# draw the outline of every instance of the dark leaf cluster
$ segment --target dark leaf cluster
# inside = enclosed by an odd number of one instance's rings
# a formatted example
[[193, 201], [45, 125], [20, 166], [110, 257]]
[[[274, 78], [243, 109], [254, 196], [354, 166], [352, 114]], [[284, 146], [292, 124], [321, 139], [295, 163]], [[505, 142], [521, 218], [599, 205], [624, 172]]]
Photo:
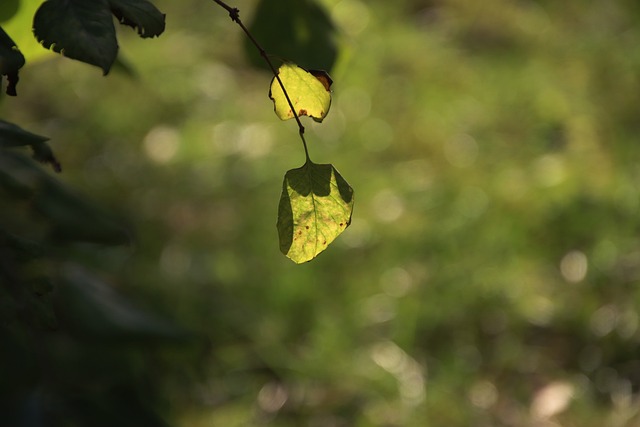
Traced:
[[43, 3], [34, 16], [33, 26], [34, 34], [44, 47], [49, 48], [68, 57], [100, 67], [106, 76], [117, 57], [118, 45], [112, 15], [116, 17], [120, 23], [136, 29], [139, 35], [144, 38], [158, 36], [165, 30], [165, 16], [152, 4], [145, 0], [98, 0], [89, 2], [82, 0], [48, 0]]
[[[25, 130], [15, 124], [0, 119], [0, 340], [3, 350], [0, 354], [0, 366], [3, 370], [0, 386], [2, 425], [24, 426], [46, 421], [46, 425], [166, 425], [150, 403], [153, 392], [144, 389], [146, 379], [132, 370], [131, 352], [144, 351], [150, 344], [184, 339], [185, 334], [170, 322], [137, 307], [117, 292], [94, 271], [96, 267], [83, 265], [111, 247], [129, 245], [132, 239], [130, 229], [122, 220], [60, 182], [19, 151], [23, 146], [31, 149], [33, 159], [51, 166], [55, 172], [61, 172], [61, 165], [48, 144], [48, 138]], [[40, 6], [33, 20], [34, 35], [44, 46], [64, 55], [100, 67], [106, 75], [117, 58], [118, 47], [113, 19], [135, 29], [142, 38], [158, 36], [165, 30], [165, 16], [146, 0], [47, 0]], [[0, 27], [0, 75], [7, 78], [6, 94], [17, 96], [18, 73], [26, 61], [11, 37]], [[100, 362], [108, 359], [112, 369], [104, 369]], [[58, 351], [63, 342], [66, 351]]]

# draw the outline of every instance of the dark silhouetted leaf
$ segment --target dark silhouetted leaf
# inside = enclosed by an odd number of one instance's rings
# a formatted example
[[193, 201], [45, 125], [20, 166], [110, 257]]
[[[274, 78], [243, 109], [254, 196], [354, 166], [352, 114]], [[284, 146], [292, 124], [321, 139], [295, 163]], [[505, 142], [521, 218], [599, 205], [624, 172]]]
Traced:
[[[4, 175], [13, 178], [13, 187], [29, 194], [30, 206], [48, 222], [51, 238], [58, 242], [81, 241], [113, 245], [126, 244], [130, 243], [130, 235], [127, 229], [121, 225], [108, 214], [83, 197], [76, 194], [56, 180], [27, 158], [15, 152], [5, 150], [0, 152], [0, 178]], [[6, 180], [0, 179], [0, 185], [4, 185]]]
[[47, 138], [27, 131], [12, 123], [0, 120], [0, 148], [9, 148], [21, 146], [30, 146], [33, 151], [33, 157], [40, 162], [51, 164], [56, 173], [61, 171], [61, 166], [55, 157], [50, 147], [46, 144]]
[[5, 260], [9, 258], [8, 253], [11, 253], [10, 257], [12, 263], [20, 263], [29, 261], [43, 256], [45, 252], [43, 247], [39, 243], [17, 236], [2, 229], [0, 229], [0, 252]]
[[25, 64], [25, 59], [13, 41], [4, 31], [0, 26], [0, 84], [1, 82], [1, 76], [7, 76], [8, 83], [6, 93], [11, 96], [16, 96], [17, 94], [16, 86], [19, 80], [18, 73], [19, 69]]
[[[337, 57], [337, 47], [334, 39], [335, 27], [324, 8], [314, 0], [261, 0], [258, 4], [249, 29], [253, 35], [267, 52], [296, 63], [306, 68], [319, 68], [331, 70]], [[245, 43], [246, 54], [253, 65], [261, 68], [265, 68], [265, 61], [248, 39]]]
[[297, 263], [306, 262], [314, 258], [328, 246], [350, 224], [354, 201], [352, 188], [348, 184], [331, 164], [317, 164], [307, 161], [301, 168], [290, 170], [286, 173], [283, 184], [283, 189], [279, 205], [277, 226], [281, 251], [292, 260]]
[[33, 196], [34, 190], [28, 182], [21, 180], [22, 177], [15, 177], [3, 170], [6, 163], [3, 161], [5, 156], [0, 152], [0, 188], [3, 197], [9, 197], [14, 200], [28, 200]]
[[139, 35], [144, 38], [159, 36], [165, 30], [165, 15], [160, 12], [153, 4], [145, 0], [109, 0], [109, 4], [113, 13], [120, 23], [136, 29]]
[[82, 196], [74, 193], [50, 178], [41, 182], [41, 190], [37, 194], [33, 202], [35, 209], [51, 221], [51, 238], [59, 242], [76, 241], [83, 241], [111, 245], [129, 244], [131, 240], [128, 232], [105, 212], [98, 208]]
[[35, 36], [44, 46], [71, 58], [100, 67], [106, 76], [117, 55], [118, 47], [113, 20], [108, 0], [47, 0], [40, 7], [34, 16], [33, 27]]
[[172, 323], [157, 316], [146, 312], [135, 307], [127, 300], [116, 292], [109, 285], [80, 268], [76, 266], [65, 269], [60, 287], [60, 298], [65, 304], [64, 316], [70, 326], [81, 333], [90, 335], [97, 339], [109, 338], [126, 339], [169, 339], [184, 338], [184, 332]]

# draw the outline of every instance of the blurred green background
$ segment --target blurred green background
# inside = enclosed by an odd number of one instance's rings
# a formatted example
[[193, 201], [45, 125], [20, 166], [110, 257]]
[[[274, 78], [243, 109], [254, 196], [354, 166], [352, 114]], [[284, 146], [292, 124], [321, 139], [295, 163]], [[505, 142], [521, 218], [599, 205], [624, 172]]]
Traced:
[[[55, 178], [123, 221], [132, 237], [129, 245], [61, 244], [53, 250], [57, 325], [17, 334], [3, 346], [2, 377], [18, 372], [10, 397], [14, 419], [26, 426], [174, 425], [179, 426], [640, 426], [640, 219], [640, 48], [640, 7], [638, 1], [430, 0], [321, 0], [334, 29], [323, 35], [324, 48], [300, 61], [312, 68], [331, 68], [334, 96], [331, 111], [322, 124], [305, 121], [312, 160], [333, 164], [356, 191], [352, 226], [311, 263], [296, 266], [279, 252], [275, 221], [284, 172], [303, 163], [304, 155], [294, 122], [279, 122], [267, 95], [271, 76], [246, 57], [244, 34], [213, 1], [154, 2], [167, 16], [167, 29], [159, 39], [141, 40], [127, 27], [118, 28], [122, 64], [103, 79], [99, 69], [50, 54], [30, 60], [22, 72], [17, 98], [1, 100], [0, 117], [49, 138], [64, 171]], [[256, 1], [234, 1], [248, 24], [256, 11]], [[14, 230], [34, 234], [16, 209]], [[263, 35], [277, 40], [279, 24]], [[270, 2], [273, 8], [293, 7], [291, 2]]]

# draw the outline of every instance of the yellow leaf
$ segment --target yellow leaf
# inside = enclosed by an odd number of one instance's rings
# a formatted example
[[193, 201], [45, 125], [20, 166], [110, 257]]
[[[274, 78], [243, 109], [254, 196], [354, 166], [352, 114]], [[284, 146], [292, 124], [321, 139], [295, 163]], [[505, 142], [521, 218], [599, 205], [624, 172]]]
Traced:
[[[328, 87], [331, 81], [327, 74], [323, 73], [321, 78], [315, 76], [311, 73], [291, 63], [285, 63], [278, 69], [278, 75], [283, 84], [296, 112], [298, 116], [308, 116], [313, 118], [316, 122], [321, 122], [328, 113], [331, 103], [331, 93]], [[275, 113], [282, 120], [287, 120], [295, 117], [277, 79], [272, 79], [269, 97], [273, 100]]]

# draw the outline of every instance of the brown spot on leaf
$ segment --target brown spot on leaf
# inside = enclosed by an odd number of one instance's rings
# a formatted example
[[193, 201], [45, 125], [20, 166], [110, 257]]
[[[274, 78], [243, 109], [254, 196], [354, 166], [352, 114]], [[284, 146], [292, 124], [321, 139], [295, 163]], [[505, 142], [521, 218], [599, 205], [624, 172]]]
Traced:
[[309, 226], [305, 226], [306, 229], [308, 230], [310, 227]]
[[299, 113], [297, 114], [300, 116], [308, 115], [307, 114], [307, 110], [305, 109], [300, 109]]
[[323, 245], [326, 245], [327, 244], [326, 239], [323, 243]]
[[330, 91], [330, 88], [333, 82], [331, 78], [327, 72], [323, 70], [309, 70], [308, 72], [318, 79], [323, 85], [327, 91]]

